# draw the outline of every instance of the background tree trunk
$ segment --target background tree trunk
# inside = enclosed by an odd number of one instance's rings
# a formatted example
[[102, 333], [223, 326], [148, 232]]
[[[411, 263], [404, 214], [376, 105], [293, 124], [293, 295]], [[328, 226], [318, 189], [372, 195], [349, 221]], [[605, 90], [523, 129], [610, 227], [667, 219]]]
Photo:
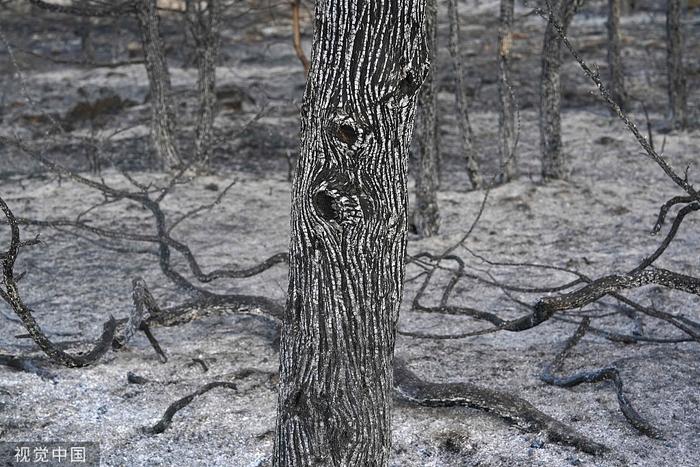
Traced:
[[163, 42], [160, 34], [159, 21], [156, 4], [156, 0], [141, 0], [137, 6], [136, 14], [140, 27], [146, 68], [149, 80], [152, 113], [151, 128], [152, 139], [159, 161], [166, 167], [171, 168], [182, 164], [176, 145], [173, 133], [174, 127], [174, 121], [169, 70], [165, 56]]
[[434, 76], [436, 68], [435, 64], [437, 41], [437, 0], [426, 0], [425, 12], [426, 22], [426, 35], [428, 40], [429, 54], [431, 68], [421, 89], [418, 104], [418, 114], [416, 122], [416, 137], [418, 149], [416, 160], [416, 186], [415, 190], [416, 198], [413, 220], [418, 236], [427, 237], [437, 234], [439, 227], [439, 208], [437, 199], [439, 147], [438, 143], [439, 133], [437, 125], [437, 94]]
[[517, 173], [517, 161], [514, 148], [515, 128], [515, 105], [510, 73], [509, 57], [512, 44], [512, 25], [514, 13], [514, 0], [501, 0], [500, 7], [500, 24], [498, 40], [498, 87], [500, 107], [499, 120], [499, 154], [504, 181], [510, 181]]
[[[540, 115], [540, 137], [542, 156], [542, 175], [545, 180], [554, 179], [564, 179], [567, 173], [562, 149], [561, 128], [561, 92], [560, 79], [561, 41], [558, 33], [550, 20], [546, 27], [543, 44], [541, 86]], [[582, 0], [558, 0], [550, 2], [554, 18], [562, 27], [565, 33], [572, 19]]]
[[681, 0], [667, 0], [667, 19], [666, 23], [667, 41], [668, 92], [671, 111], [672, 124], [675, 129], [684, 129], [687, 124], [687, 98], [686, 77], [683, 62], [683, 46], [681, 28]]
[[621, 0], [608, 0], [608, 21], [607, 25], [608, 33], [608, 43], [607, 58], [609, 73], [610, 84], [609, 84], [611, 95], [614, 101], [624, 110], [626, 107], [627, 96], [624, 81], [624, 70], [622, 65], [621, 52], [620, 18], [621, 6]]
[[197, 88], [198, 86], [199, 108], [195, 132], [195, 156], [200, 166], [206, 166], [211, 155], [216, 105], [216, 64], [220, 46], [220, 31], [221, 13], [219, 0], [209, 0], [205, 3], [201, 0], [186, 0], [186, 11], [191, 34], [194, 40], [198, 73]]
[[459, 16], [458, 6], [456, 0], [448, 0], [449, 32], [449, 39], [448, 46], [452, 60], [456, 77], [456, 84], [455, 95], [457, 111], [457, 118], [462, 140], [462, 149], [467, 165], [467, 170], [469, 178], [473, 188], [477, 189], [481, 187], [482, 180], [476, 155], [473, 143], [473, 134], [469, 119], [467, 104], [466, 90], [464, 80], [462, 61], [459, 52], [460, 37]]
[[417, 95], [428, 69], [423, 0], [375, 0], [367, 3], [350, 0], [323, 0], [316, 3], [312, 62], [302, 107], [301, 150], [296, 171], [292, 197], [289, 290], [281, 336], [279, 400], [274, 455], [275, 466], [388, 465], [391, 441], [392, 365], [397, 320], [402, 290], [407, 221], [407, 166]]

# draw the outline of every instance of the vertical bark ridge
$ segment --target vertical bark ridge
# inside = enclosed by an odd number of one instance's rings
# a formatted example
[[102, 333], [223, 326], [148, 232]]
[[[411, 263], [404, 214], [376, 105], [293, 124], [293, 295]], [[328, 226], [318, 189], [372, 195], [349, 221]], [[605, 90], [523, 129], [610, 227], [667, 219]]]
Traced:
[[317, 2], [311, 67], [302, 106], [301, 149], [292, 195], [289, 290], [280, 349], [280, 387], [274, 458], [276, 466], [341, 465], [387, 465], [390, 448], [390, 431], [393, 352], [403, 276], [406, 235], [407, 161], [417, 94], [428, 67], [423, 20], [423, 0], [323, 0]]

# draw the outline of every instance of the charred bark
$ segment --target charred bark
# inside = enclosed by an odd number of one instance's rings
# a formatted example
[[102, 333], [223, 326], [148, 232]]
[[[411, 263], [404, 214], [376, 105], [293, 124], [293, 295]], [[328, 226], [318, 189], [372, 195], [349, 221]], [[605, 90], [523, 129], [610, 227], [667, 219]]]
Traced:
[[274, 455], [275, 466], [342, 465], [387, 465], [391, 444], [392, 362], [403, 277], [407, 224], [407, 161], [418, 92], [429, 66], [424, 27], [424, 4], [423, 0], [329, 1], [316, 2], [312, 63], [302, 106], [301, 150], [292, 195], [289, 291], [281, 336], [279, 400]]
[[672, 124], [675, 129], [684, 129], [687, 124], [687, 94], [686, 77], [683, 62], [683, 48], [681, 18], [681, 0], [667, 0], [667, 18], [666, 22], [667, 48], [668, 91], [671, 114]]
[[517, 175], [517, 160], [514, 152], [515, 126], [515, 105], [510, 74], [510, 52], [512, 45], [512, 27], [514, 12], [514, 0], [501, 0], [500, 7], [500, 24], [498, 40], [498, 88], [500, 108], [499, 119], [499, 153], [501, 166], [504, 181], [509, 181]]
[[434, 77], [435, 61], [437, 42], [437, 5], [436, 0], [426, 0], [426, 35], [428, 39], [430, 61], [433, 65], [425, 80], [419, 96], [418, 105], [418, 114], [416, 120], [416, 129], [417, 151], [415, 176], [416, 180], [416, 202], [413, 214], [413, 221], [417, 234], [423, 237], [427, 237], [437, 234], [440, 222], [439, 209], [437, 198], [438, 178], [438, 166], [439, 148], [438, 141], [439, 133], [437, 125], [437, 91]]
[[566, 178], [566, 168], [562, 149], [561, 126], [561, 97], [560, 74], [561, 52], [561, 39], [553, 23], [552, 19], [561, 25], [564, 35], [572, 19], [582, 0], [557, 0], [548, 3], [551, 7], [549, 12], [550, 18], [546, 28], [543, 42], [542, 63], [540, 108], [540, 139], [542, 155], [542, 175], [545, 180]]
[[610, 82], [609, 86], [612, 99], [624, 110], [626, 107], [627, 96], [624, 81], [624, 71], [622, 63], [621, 54], [620, 14], [621, 6], [621, 0], [608, 0], [608, 21], [607, 25], [608, 33], [608, 42], [607, 59], [609, 71], [609, 78]]
[[200, 0], [186, 0], [186, 11], [190, 32], [194, 40], [198, 73], [197, 83], [199, 102], [199, 111], [197, 119], [195, 134], [195, 158], [201, 166], [206, 166], [211, 155], [216, 105], [216, 64], [220, 46], [220, 25], [221, 19], [220, 4], [218, 0], [208, 0], [206, 3]]
[[152, 111], [151, 130], [152, 140], [159, 162], [170, 169], [182, 163], [178, 152], [174, 135], [174, 119], [170, 75], [164, 51], [165, 49], [160, 32], [160, 19], [157, 12], [156, 0], [142, 0], [137, 4], [136, 15], [139, 23], [147, 73], [149, 79], [151, 107]]

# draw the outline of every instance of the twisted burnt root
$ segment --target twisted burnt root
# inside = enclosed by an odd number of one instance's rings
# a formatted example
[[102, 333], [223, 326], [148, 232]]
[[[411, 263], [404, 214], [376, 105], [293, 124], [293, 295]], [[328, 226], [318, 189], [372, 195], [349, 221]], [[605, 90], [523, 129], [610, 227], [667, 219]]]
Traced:
[[575, 447], [586, 453], [599, 454], [607, 451], [607, 447], [586, 437], [559, 421], [545, 414], [524, 399], [504, 392], [480, 387], [466, 382], [448, 383], [433, 383], [422, 380], [408, 368], [406, 362], [399, 358], [394, 358], [394, 381], [395, 393], [399, 399], [422, 406], [435, 407], [450, 407], [461, 406], [479, 409], [492, 413], [508, 421], [522, 430], [530, 432], [544, 432], [550, 441]]
[[566, 376], [558, 376], [554, 375], [561, 370], [565, 359], [588, 331], [590, 320], [587, 316], [582, 321], [575, 332], [566, 342], [563, 349], [559, 352], [552, 363], [546, 366], [540, 378], [545, 383], [556, 386], [570, 388], [585, 383], [596, 383], [608, 380], [614, 384], [619, 405], [624, 416], [633, 427], [648, 437], [656, 439], [663, 439], [663, 433], [645, 420], [633, 407], [623, 392], [623, 384], [622, 379], [617, 368], [611, 366], [589, 371], [585, 371]]

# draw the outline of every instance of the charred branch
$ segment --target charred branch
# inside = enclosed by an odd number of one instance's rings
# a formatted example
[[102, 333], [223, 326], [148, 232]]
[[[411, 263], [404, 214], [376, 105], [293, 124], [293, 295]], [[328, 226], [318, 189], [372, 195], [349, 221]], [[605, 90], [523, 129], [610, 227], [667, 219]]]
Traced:
[[34, 318], [32, 310], [26, 306], [22, 299], [15, 279], [14, 266], [19, 252], [20, 238], [20, 230], [14, 215], [4, 200], [0, 196], [0, 208], [3, 212], [8, 222], [11, 232], [11, 238], [9, 247], [2, 259], [2, 272], [4, 288], [0, 288], [0, 297], [12, 307], [34, 341], [54, 362], [70, 367], [82, 367], [93, 363], [108, 351], [116, 330], [116, 322], [112, 316], [104, 325], [101, 337], [91, 350], [85, 354], [75, 355], [70, 354], [58, 348], [45, 334]]
[[394, 359], [394, 382], [395, 392], [400, 399], [414, 404], [431, 407], [468, 407], [486, 411], [503, 418], [522, 430], [530, 432], [544, 432], [551, 441], [572, 446], [590, 454], [600, 454], [608, 450], [603, 444], [593, 441], [559, 421], [545, 414], [524, 399], [504, 392], [480, 387], [465, 382], [447, 383], [434, 383], [423, 380], [410, 370], [405, 362], [399, 358]]
[[623, 391], [623, 384], [622, 379], [617, 368], [611, 366], [594, 370], [578, 372], [567, 376], [559, 376], [555, 374], [561, 371], [564, 361], [572, 350], [580, 341], [588, 330], [590, 321], [588, 318], [584, 318], [574, 334], [567, 340], [563, 348], [557, 355], [552, 363], [546, 366], [540, 378], [545, 383], [556, 386], [569, 388], [585, 383], [596, 383], [607, 380], [614, 384], [619, 405], [621, 410], [625, 417], [634, 428], [649, 437], [662, 439], [662, 433], [643, 418], [639, 414], [633, 407]]
[[172, 423], [172, 419], [177, 413], [177, 412], [186, 407], [198, 397], [214, 389], [221, 387], [231, 389], [237, 392], [237, 387], [234, 383], [228, 382], [213, 382], [205, 385], [193, 393], [178, 400], [171, 404], [166, 410], [160, 421], [153, 426], [145, 430], [147, 433], [154, 434], [159, 434], [164, 432]]

